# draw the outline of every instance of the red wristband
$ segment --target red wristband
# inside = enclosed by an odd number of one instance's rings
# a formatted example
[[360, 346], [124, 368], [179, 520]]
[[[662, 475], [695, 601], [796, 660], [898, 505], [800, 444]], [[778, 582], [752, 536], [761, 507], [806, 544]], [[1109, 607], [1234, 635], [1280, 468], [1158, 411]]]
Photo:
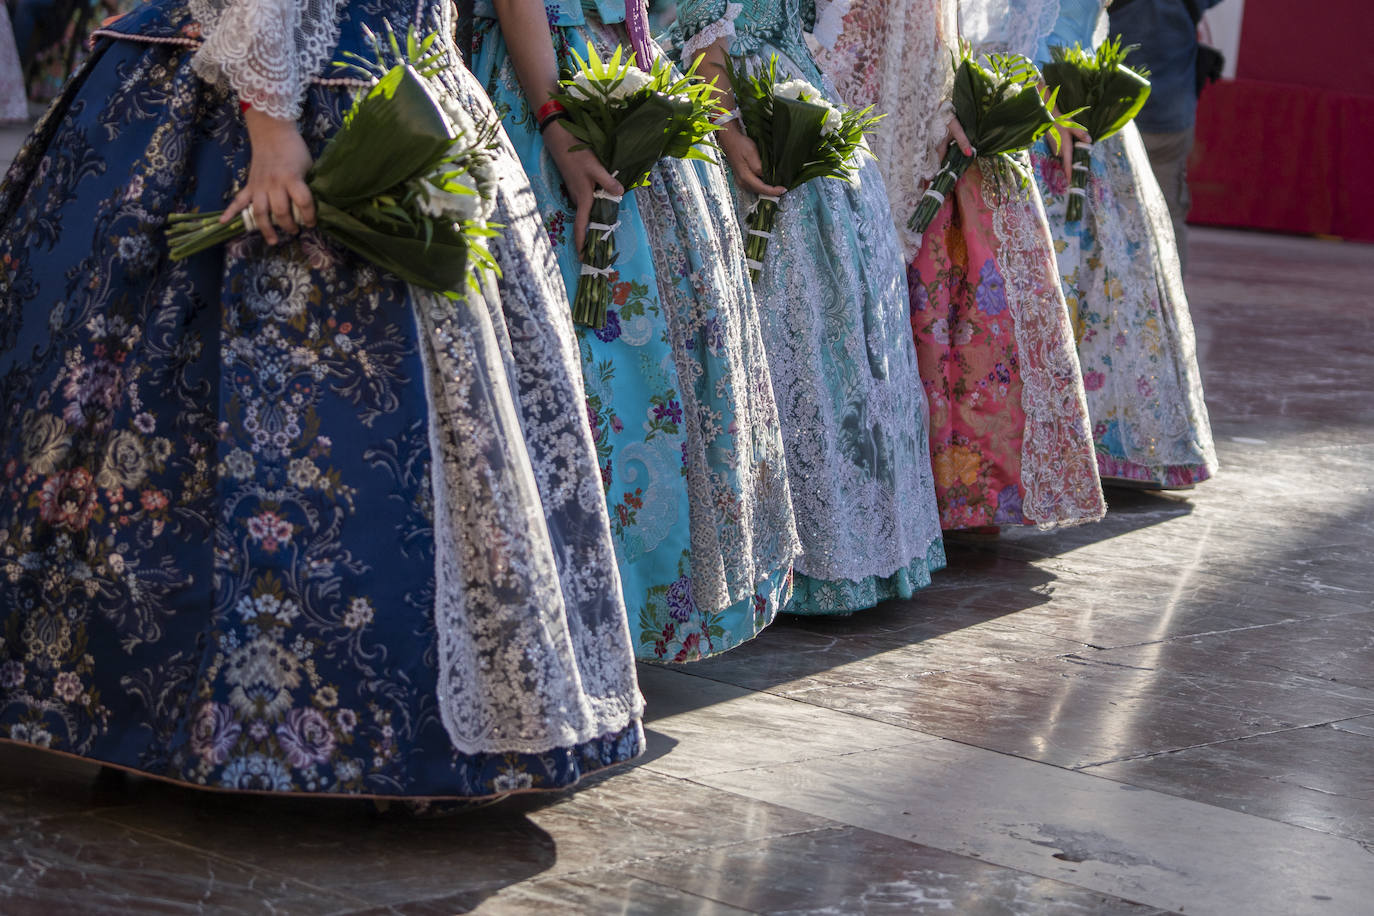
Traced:
[[557, 100], [550, 99], [536, 111], [536, 122], [542, 122], [553, 113], [562, 113], [566, 112], [565, 107]]
[[246, 101], [241, 101], [239, 102], [241, 113], [245, 112], [252, 107], [250, 103]]

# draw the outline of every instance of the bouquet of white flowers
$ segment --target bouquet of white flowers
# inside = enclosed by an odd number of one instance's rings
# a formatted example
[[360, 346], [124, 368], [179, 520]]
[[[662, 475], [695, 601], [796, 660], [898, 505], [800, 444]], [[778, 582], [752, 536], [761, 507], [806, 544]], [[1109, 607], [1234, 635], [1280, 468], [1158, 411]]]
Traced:
[[[811, 180], [824, 177], [848, 179], [853, 175], [856, 156], [864, 146], [864, 138], [883, 116], [871, 116], [871, 107], [858, 110], [838, 107], [825, 100], [818, 89], [803, 79], [777, 81], [777, 55], [772, 56], [767, 65], [754, 72], [738, 71], [727, 61], [728, 73], [738, 105], [743, 130], [759, 149], [765, 183], [791, 190]], [[779, 198], [764, 196], [756, 200], [746, 216], [746, 253], [752, 281], [758, 281], [779, 208]]]
[[[437, 34], [421, 40], [409, 33], [404, 51], [388, 31], [391, 59], [400, 61], [389, 67], [380, 63], [387, 55], [374, 35], [377, 61], [348, 64], [376, 78], [374, 85], [354, 102], [338, 132], [332, 137], [307, 176], [320, 230], [355, 253], [410, 283], [456, 297], [476, 283], [476, 268], [499, 271], [483, 241], [497, 233], [489, 223], [495, 179], [490, 167], [497, 134], [496, 123], [477, 125], [456, 101], [444, 95], [435, 79], [442, 70], [441, 55], [433, 51]], [[183, 259], [257, 229], [250, 208], [228, 223], [220, 223], [221, 212], [172, 214], [167, 232], [171, 259]]]
[[[698, 145], [715, 129], [711, 119], [721, 111], [712, 101], [712, 87], [695, 79], [695, 67], [678, 77], [666, 62], [656, 61], [648, 72], [636, 66], [636, 57], [619, 48], [604, 62], [591, 45], [586, 59], [573, 52], [578, 67], [559, 81], [562, 91], [551, 97], [567, 112], [566, 129], [581, 142], [575, 149], [588, 148], [627, 190], [647, 184], [649, 172], [662, 158], [711, 159]], [[591, 212], [586, 240], [580, 255], [583, 265], [573, 305], [574, 321], [599, 329], [605, 323], [611, 296], [611, 276], [616, 256], [614, 236], [621, 198], [598, 191]]]

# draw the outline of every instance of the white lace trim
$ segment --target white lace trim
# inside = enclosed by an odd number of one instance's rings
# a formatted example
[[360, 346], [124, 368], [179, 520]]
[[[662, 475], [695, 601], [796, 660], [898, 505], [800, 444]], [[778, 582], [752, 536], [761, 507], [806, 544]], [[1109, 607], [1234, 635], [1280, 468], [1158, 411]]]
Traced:
[[700, 53], [723, 38], [733, 39], [737, 34], [735, 22], [743, 11], [743, 5], [739, 3], [728, 3], [721, 19], [706, 26], [683, 43], [682, 59], [689, 63]]
[[[436, 617], [439, 645], [438, 698], [441, 717], [455, 748], [464, 754], [504, 752], [541, 753], [557, 747], [569, 747], [620, 730], [630, 723], [633, 711], [626, 702], [597, 710], [584, 689], [541, 501], [509, 390], [484, 390], [484, 383], [505, 379], [505, 367], [488, 325], [455, 314], [468, 307], [413, 288], [418, 326], [427, 345], [421, 348], [428, 384], [434, 508]], [[606, 645], [614, 648], [616, 633], [607, 633]]]
[[[659, 292], [679, 380], [686, 435], [685, 465], [689, 496], [693, 600], [702, 608], [724, 608], [754, 593], [759, 582], [790, 565], [801, 550], [796, 530], [778, 413], [751, 283], [744, 269], [743, 243], [721, 167], [668, 159], [653, 170], [649, 186], [636, 191], [640, 213], [653, 246], [654, 265], [659, 278], [690, 276], [690, 285], [660, 281]], [[720, 360], [705, 364], [689, 343], [700, 333], [718, 334]], [[732, 426], [722, 424], [722, 414], [697, 393], [703, 389], [727, 400]], [[705, 374], [704, 364], [718, 373], [713, 380]], [[731, 455], [730, 465], [722, 466], [720, 454]]]
[[344, 0], [189, 0], [190, 12], [200, 26], [204, 41], [193, 60], [195, 72], [208, 82], [229, 85], [240, 98], [264, 114], [293, 121], [299, 117], [306, 87], [327, 63], [339, 39], [338, 4]]
[[[545, 753], [622, 732], [642, 714], [626, 613], [590, 434], [581, 409], [581, 376], [565, 294], [527, 182], [505, 134], [494, 165], [495, 219], [506, 226], [490, 247], [504, 271], [498, 287], [488, 276], [481, 291], [458, 303], [412, 288], [428, 397], [435, 545], [435, 619], [438, 636], [438, 701], [441, 718], [455, 748], [463, 753]], [[468, 109], [495, 118], [475, 80], [460, 71], [452, 82]]]

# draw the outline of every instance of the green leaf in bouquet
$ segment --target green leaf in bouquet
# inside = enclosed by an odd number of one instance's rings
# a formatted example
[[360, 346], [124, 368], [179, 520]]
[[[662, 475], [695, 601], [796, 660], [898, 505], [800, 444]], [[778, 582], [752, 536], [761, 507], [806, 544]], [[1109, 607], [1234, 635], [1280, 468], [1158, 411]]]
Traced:
[[441, 292], [459, 291], [467, 285], [469, 242], [458, 228], [444, 224], [435, 224], [428, 239], [418, 225], [407, 228], [405, 224], [378, 213], [369, 213], [364, 209], [351, 212], [317, 199], [317, 219], [330, 237], [376, 265], [415, 285]]
[[798, 184], [817, 178], [827, 177], [845, 180], [852, 179], [861, 156], [870, 155], [865, 145], [865, 137], [884, 116], [872, 114], [872, 106], [860, 110], [844, 109], [840, 110], [840, 123], [836, 130], [822, 134], [822, 142], [813, 159], [802, 171], [798, 178]]
[[955, 77], [952, 92], [952, 99], [954, 114], [967, 133], [977, 133], [982, 117], [981, 107], [979, 101], [984, 95], [981, 69], [969, 65], [968, 59], [956, 64]]
[[[664, 59], [656, 60], [647, 72], [635, 67], [635, 58], [619, 47], [606, 59], [589, 43], [586, 57], [572, 50], [575, 67], [560, 79], [560, 91], [551, 97], [563, 104], [569, 116], [565, 128], [612, 170], [619, 170], [618, 179], [628, 188], [642, 184], [653, 164], [664, 157], [687, 158], [709, 158], [696, 147], [716, 128], [711, 119], [720, 112], [710, 86], [695, 79], [695, 65], [680, 77]], [[631, 92], [618, 91], [632, 75], [638, 88]]]
[[980, 155], [992, 155], [1022, 150], [1029, 147], [1054, 125], [1054, 117], [1037, 87], [1031, 86], [1023, 89], [1015, 95], [998, 103], [985, 111], [978, 134], [979, 140], [975, 145]]
[[374, 52], [370, 58], [350, 51], [344, 53], [342, 61], [335, 62], [335, 66], [353, 71], [369, 81], [379, 80], [397, 65], [408, 64], [427, 79], [437, 76], [446, 69], [446, 53], [436, 31], [421, 38], [413, 25], [406, 32], [404, 46], [399, 42], [389, 21], [384, 21], [384, 36], [380, 36], [364, 23], [362, 27], [363, 37]]
[[822, 136], [828, 109], [822, 105], [788, 98], [774, 97], [772, 106], [771, 139], [772, 158], [764, 163], [764, 177], [768, 183], [792, 189], [804, 181], [803, 174], [822, 144]]
[[[559, 91], [550, 96], [566, 109], [565, 128], [580, 142], [573, 149], [589, 149], [627, 190], [646, 185], [650, 171], [664, 156], [706, 158], [694, 148], [716, 127], [710, 121], [718, 110], [710, 87], [679, 76], [660, 58], [646, 72], [635, 65], [635, 58], [619, 47], [606, 59], [590, 44], [586, 57], [572, 51], [575, 67], [561, 75]], [[612, 228], [618, 221], [619, 200], [602, 197], [593, 203], [592, 224], [604, 228], [590, 228], [579, 256], [584, 266], [573, 301], [573, 318], [578, 323], [598, 328], [605, 322], [611, 291], [609, 276], [617, 255]]]
[[1061, 108], [1079, 110], [1078, 121], [1094, 142], [1104, 140], [1118, 132], [1137, 115], [1147, 100], [1151, 90], [1148, 71], [1127, 66], [1124, 60], [1136, 46], [1123, 46], [1120, 37], [1105, 42], [1091, 55], [1079, 45], [1068, 47], [1056, 46], [1051, 48], [1051, 61], [1044, 66], [1046, 84], [1057, 89]]
[[650, 170], [664, 155], [668, 136], [666, 128], [674, 122], [678, 109], [670, 98], [660, 93], [652, 93], [637, 102], [620, 122], [611, 140], [611, 147], [608, 158], [604, 163], [616, 176], [623, 186], [629, 189], [645, 184]]
[[420, 174], [433, 169], [444, 157], [454, 140], [448, 120], [423, 77], [409, 65], [396, 65], [353, 105], [343, 125], [323, 150], [308, 179], [314, 194], [341, 208], [373, 198]]
[[[993, 54], [980, 61], [974, 58], [970, 44], [963, 42], [954, 61], [953, 105], [955, 114], [978, 158], [986, 159], [996, 172], [1015, 175], [1023, 189], [1029, 184], [1030, 174], [1015, 157], [1056, 126], [1075, 127], [1070, 115], [1055, 116], [1056, 90], [1042, 91], [1039, 86], [1040, 73], [1027, 57], [1013, 54]], [[945, 151], [940, 168], [907, 224], [916, 233], [924, 232], [972, 160], [952, 141]]]
[[1051, 111], [1055, 99], [1043, 95], [1038, 85], [1039, 73], [1028, 59], [1020, 55], [992, 55], [983, 63], [973, 58], [970, 47], [965, 44], [957, 61], [953, 97], [956, 116], [980, 156], [996, 156], [1026, 149], [1058, 122]]
[[[741, 115], [743, 129], [758, 148], [765, 182], [791, 190], [811, 180], [822, 178], [848, 179], [853, 175], [855, 161], [863, 148], [865, 133], [880, 119], [871, 115], [871, 107], [857, 111], [831, 105], [817, 88], [801, 79], [778, 83], [778, 55], [770, 55], [767, 63], [752, 70], [747, 66], [736, 67], [731, 58], [726, 60], [727, 71]], [[764, 194], [755, 201], [745, 216], [746, 259], [753, 282], [760, 281], [778, 211], [779, 199]]]
[[[857, 155], [861, 154], [865, 136], [881, 118], [870, 115], [873, 109], [854, 110], [832, 105], [814, 88], [800, 93], [805, 99], [778, 94], [777, 55], [771, 55], [767, 63], [753, 70], [736, 66], [727, 58], [727, 70], [741, 114], [744, 129], [758, 148], [766, 181], [791, 189], [814, 179], [826, 177], [845, 179], [852, 176]], [[827, 129], [828, 121], [839, 117], [834, 129]], [[814, 100], [808, 96], [814, 90]]]

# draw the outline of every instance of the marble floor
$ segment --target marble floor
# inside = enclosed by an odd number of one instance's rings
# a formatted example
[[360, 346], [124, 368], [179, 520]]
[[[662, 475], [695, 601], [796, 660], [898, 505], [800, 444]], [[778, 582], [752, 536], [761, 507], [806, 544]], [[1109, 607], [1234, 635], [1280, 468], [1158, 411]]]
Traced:
[[951, 543], [949, 569], [916, 598], [842, 620], [782, 621], [745, 648], [690, 668], [642, 668], [650, 746], [642, 762], [559, 797], [513, 800], [462, 816], [422, 821], [357, 805], [209, 796], [144, 780], [102, 781], [91, 766], [0, 747], [0, 913], [504, 914], [549, 913], [741, 914], [1204, 914], [1350, 916], [1374, 912], [1374, 473], [1374, 247], [1230, 232], [1196, 231], [1190, 290], [1223, 474], [1186, 496], [1114, 490], [1104, 523], [1056, 533], [1014, 531], [999, 539]]

